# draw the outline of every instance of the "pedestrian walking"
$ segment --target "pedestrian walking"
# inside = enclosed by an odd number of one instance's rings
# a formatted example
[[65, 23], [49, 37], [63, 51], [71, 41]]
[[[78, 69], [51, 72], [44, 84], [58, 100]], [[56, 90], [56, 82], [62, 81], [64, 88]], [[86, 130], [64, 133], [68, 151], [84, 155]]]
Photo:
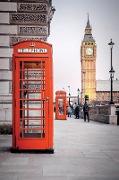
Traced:
[[71, 117], [72, 113], [72, 108], [73, 107], [69, 106], [68, 105], [67, 112], [68, 117]]
[[88, 122], [90, 121], [89, 118], [89, 107], [86, 101], [83, 106], [84, 119], [85, 123], [87, 118]]

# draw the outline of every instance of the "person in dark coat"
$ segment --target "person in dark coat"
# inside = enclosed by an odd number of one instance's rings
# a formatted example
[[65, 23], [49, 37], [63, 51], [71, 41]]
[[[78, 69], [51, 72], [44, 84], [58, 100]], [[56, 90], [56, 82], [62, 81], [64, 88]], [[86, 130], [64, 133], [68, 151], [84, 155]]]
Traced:
[[76, 120], [77, 119], [79, 119], [79, 107], [78, 104], [75, 108], [74, 112]]
[[83, 106], [84, 119], [85, 123], [86, 121], [86, 117], [89, 123], [90, 120], [89, 119], [89, 107], [86, 101]]

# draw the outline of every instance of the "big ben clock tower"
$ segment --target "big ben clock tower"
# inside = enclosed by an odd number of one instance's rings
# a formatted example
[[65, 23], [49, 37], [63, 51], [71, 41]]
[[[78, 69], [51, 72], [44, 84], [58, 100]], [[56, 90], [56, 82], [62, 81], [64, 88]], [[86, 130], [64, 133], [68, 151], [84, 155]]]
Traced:
[[84, 38], [81, 45], [81, 86], [82, 98], [84, 98], [86, 94], [87, 95], [89, 96], [89, 100], [95, 100], [96, 98], [96, 44], [94, 39], [92, 35], [92, 28], [90, 24], [89, 17], [88, 15], [88, 17], [87, 24], [85, 30]]

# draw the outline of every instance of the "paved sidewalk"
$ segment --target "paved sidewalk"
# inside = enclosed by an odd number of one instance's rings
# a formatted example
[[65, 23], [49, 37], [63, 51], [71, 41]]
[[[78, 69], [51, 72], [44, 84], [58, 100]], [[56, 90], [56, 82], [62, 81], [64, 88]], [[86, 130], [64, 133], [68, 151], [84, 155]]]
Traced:
[[92, 122], [84, 122], [81, 120], [70, 118], [66, 121], [61, 121], [59, 120], [55, 121], [55, 154], [33, 154], [25, 153], [16, 154], [10, 153], [6, 148], [11, 146], [11, 136], [0, 136], [0, 180], [62, 180], [119, 180], [119, 126], [116, 126], [98, 123]]

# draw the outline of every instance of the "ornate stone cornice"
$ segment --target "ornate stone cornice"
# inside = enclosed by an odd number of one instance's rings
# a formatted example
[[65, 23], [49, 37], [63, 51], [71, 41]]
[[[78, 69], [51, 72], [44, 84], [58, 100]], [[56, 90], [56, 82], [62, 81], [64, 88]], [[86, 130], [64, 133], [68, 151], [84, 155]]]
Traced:
[[10, 24], [17, 25], [21, 24], [25, 24], [28, 25], [26, 24], [36, 25], [34, 24], [39, 25], [47, 25], [48, 21], [48, 17], [46, 13], [10, 13]]
[[19, 12], [36, 12], [34, 13], [39, 12], [47, 12], [48, 10], [48, 4], [46, 3], [18, 3], [17, 10]]
[[0, 0], [0, 2], [21, 2], [25, 3], [23, 2], [33, 3], [46, 2], [50, 4], [51, 5], [52, 4], [52, 0]]
[[29, 36], [27, 35], [35, 36], [39, 36], [37, 35], [43, 36], [47, 36], [48, 34], [48, 27], [46, 26], [27, 26], [19, 25], [18, 28], [18, 35], [24, 35]]

